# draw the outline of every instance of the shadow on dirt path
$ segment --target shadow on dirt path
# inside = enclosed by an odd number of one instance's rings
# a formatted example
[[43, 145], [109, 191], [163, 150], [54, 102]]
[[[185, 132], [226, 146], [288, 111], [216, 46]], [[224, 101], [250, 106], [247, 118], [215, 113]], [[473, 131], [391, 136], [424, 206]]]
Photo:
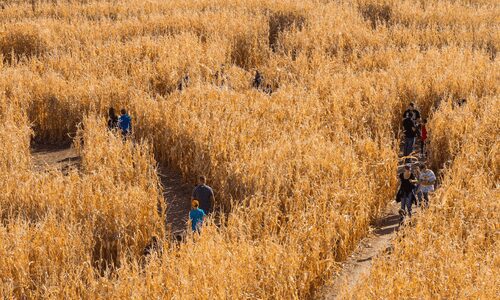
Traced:
[[356, 249], [348, 259], [342, 263], [342, 269], [335, 279], [333, 284], [323, 290], [323, 299], [336, 299], [342, 290], [353, 288], [359, 280], [363, 274], [367, 274], [370, 270], [372, 263], [372, 259], [376, 256], [386, 252], [390, 251], [391, 241], [395, 233], [399, 227], [400, 217], [398, 213], [399, 206], [393, 201], [386, 209], [382, 216], [373, 225], [370, 234], [359, 243]]

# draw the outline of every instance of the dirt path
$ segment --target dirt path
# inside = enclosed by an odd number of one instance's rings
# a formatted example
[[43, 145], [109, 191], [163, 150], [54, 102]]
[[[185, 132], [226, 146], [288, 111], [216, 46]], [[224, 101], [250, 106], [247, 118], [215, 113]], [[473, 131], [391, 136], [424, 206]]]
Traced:
[[193, 186], [184, 183], [179, 173], [165, 167], [160, 169], [159, 175], [163, 186], [163, 192], [167, 205], [167, 225], [171, 227], [171, 232], [175, 235], [182, 234], [185, 230], [189, 212], [191, 207], [191, 194]]
[[54, 167], [59, 170], [66, 174], [70, 168], [80, 168], [81, 159], [78, 155], [74, 148], [70, 147], [70, 145], [54, 146], [56, 145], [36, 145], [32, 147], [31, 151], [34, 168], [37, 171], [43, 171]]
[[[180, 234], [185, 230], [185, 226], [190, 207], [191, 186], [184, 184], [180, 175], [176, 172], [167, 168], [162, 168], [159, 173], [163, 188], [163, 192], [167, 206], [167, 226], [170, 226], [172, 234]], [[50, 168], [55, 168], [62, 171], [66, 175], [70, 169], [79, 169], [81, 164], [81, 159], [75, 149], [68, 145], [34, 145], [31, 150], [33, 162], [33, 166], [35, 170], [41, 172]]]
[[392, 240], [399, 226], [400, 217], [398, 213], [399, 206], [395, 202], [391, 202], [388, 206], [380, 219], [373, 224], [374, 226], [371, 230], [370, 234], [359, 243], [356, 250], [353, 253], [342, 265], [342, 270], [334, 281], [333, 285], [329, 286], [322, 291], [323, 299], [335, 299], [340, 295], [343, 290], [350, 290], [356, 285], [362, 276], [370, 271], [373, 258], [381, 253], [383, 253], [390, 248]]
[[[321, 292], [319, 298], [328, 299], [335, 299], [349, 294], [348, 291], [353, 289], [359, 282], [362, 277], [370, 272], [373, 258], [390, 250], [392, 241], [399, 229], [400, 217], [398, 212], [401, 204], [391, 201], [382, 216], [374, 222], [373, 227], [369, 235], [358, 244], [357, 248], [353, 253], [346, 261], [342, 263], [342, 269], [334, 280], [333, 284], [324, 288]], [[397, 174], [403, 172], [404, 161], [400, 158], [398, 164]], [[416, 159], [412, 160], [412, 165], [416, 166], [418, 163], [426, 161], [417, 155]], [[414, 216], [421, 213], [420, 208], [413, 207], [413, 212]], [[416, 143], [415, 150], [418, 154], [420, 150], [420, 145]], [[402, 150], [400, 156], [402, 155]]]

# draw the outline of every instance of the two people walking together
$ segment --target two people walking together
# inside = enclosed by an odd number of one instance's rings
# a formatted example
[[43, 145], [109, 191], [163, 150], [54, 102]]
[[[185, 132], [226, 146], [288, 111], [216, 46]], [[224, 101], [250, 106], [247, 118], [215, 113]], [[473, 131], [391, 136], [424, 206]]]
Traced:
[[196, 232], [200, 232], [200, 229], [206, 216], [212, 213], [214, 209], [215, 200], [214, 193], [211, 187], [206, 184], [206, 176], [199, 176], [198, 181], [198, 185], [194, 189], [192, 193], [191, 199], [192, 207], [189, 216], [190, 222], [191, 220], [192, 231]]
[[132, 134], [132, 117], [128, 114], [126, 109], [121, 109], [120, 114], [121, 112], [120, 116], [117, 115], [114, 108], [110, 107], [108, 113], [108, 129], [111, 130], [119, 130], [122, 134], [124, 138]]
[[414, 173], [411, 169], [411, 165], [405, 165], [404, 170], [399, 176], [400, 182], [400, 187], [398, 192], [396, 201], [401, 203], [401, 209], [398, 211], [402, 219], [407, 216], [412, 217], [412, 204], [414, 203], [419, 206], [427, 208], [429, 205], [429, 193], [434, 192], [434, 185], [436, 181], [436, 177], [433, 171], [427, 168], [426, 164], [422, 163], [418, 165], [418, 170]]

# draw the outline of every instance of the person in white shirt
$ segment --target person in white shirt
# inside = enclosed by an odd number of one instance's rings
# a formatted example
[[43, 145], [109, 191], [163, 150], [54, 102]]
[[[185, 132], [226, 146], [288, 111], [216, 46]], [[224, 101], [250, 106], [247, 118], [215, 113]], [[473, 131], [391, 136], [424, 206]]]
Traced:
[[422, 163], [419, 167], [420, 171], [420, 173], [418, 179], [419, 188], [418, 189], [418, 194], [419, 202], [421, 205], [422, 201], [422, 196], [425, 201], [425, 207], [429, 207], [429, 193], [434, 192], [434, 185], [436, 180], [436, 176], [432, 170], [428, 169], [426, 165]]

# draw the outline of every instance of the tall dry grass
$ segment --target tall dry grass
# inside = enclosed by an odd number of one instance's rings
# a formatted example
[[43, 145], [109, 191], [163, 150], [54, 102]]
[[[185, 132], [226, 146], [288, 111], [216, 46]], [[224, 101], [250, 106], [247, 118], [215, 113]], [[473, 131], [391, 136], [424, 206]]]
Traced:
[[[157, 212], [158, 204], [163, 202], [153, 160], [146, 145], [139, 145], [124, 147], [120, 138], [106, 133], [103, 120], [86, 119], [85, 123], [86, 129], [83, 137], [88, 145], [99, 142], [103, 147], [103, 152], [82, 151], [83, 164], [81, 173], [74, 170], [65, 176], [55, 169], [40, 173], [31, 170], [29, 150], [29, 137], [31, 133], [28, 126], [19, 119], [15, 123], [6, 116], [2, 129], [2, 141], [9, 151], [8, 157], [2, 156], [2, 178], [1, 185], [3, 192], [0, 198], [0, 209], [2, 220], [2, 254], [7, 260], [2, 266], [2, 296], [20, 298], [72, 296], [84, 295], [86, 287], [99, 274], [108, 274], [127, 261], [136, 259], [153, 235], [164, 236], [164, 230], [161, 217]], [[111, 157], [120, 157], [120, 168], [116, 169], [105, 161]], [[61, 280], [66, 281], [69, 286], [59, 289]], [[18, 139], [12, 140], [13, 132], [19, 132]], [[15, 114], [16, 110], [4, 112]]]
[[[11, 118], [1, 127], [0, 136], [15, 150], [1, 152], [2, 177], [2, 245], [6, 255], [25, 257], [12, 260], [3, 270], [2, 293], [7, 297], [102, 298], [106, 297], [225, 298], [307, 298], [326, 281], [368, 231], [370, 223], [396, 192], [396, 137], [403, 109], [413, 100], [431, 120], [432, 160], [438, 165], [454, 157], [457, 141], [438, 129], [447, 121], [432, 112], [452, 98], [489, 99], [498, 95], [498, 60], [493, 55], [498, 47], [498, 37], [493, 34], [498, 8], [493, 1], [421, 1], [418, 7], [411, 1], [282, 1], [274, 2], [221, 0], [180, 3], [159, 1], [85, 2], [37, 2], [35, 11], [28, 2], [10, 2], [0, 13], [0, 33], [11, 41], [24, 41], [19, 48], [0, 43], [6, 49], [0, 71], [0, 92], [4, 100], [1, 114]], [[164, 236], [162, 215], [157, 212], [163, 201], [155, 170], [157, 161], [178, 170], [189, 183], [203, 172], [217, 192], [217, 206], [224, 214], [219, 227], [209, 223], [201, 236], [189, 236], [182, 245], [164, 244], [165, 251], [145, 264], [139, 254], [152, 235]], [[33, 141], [57, 143], [83, 138], [82, 167], [64, 176], [55, 171], [37, 173], [31, 170], [29, 153], [30, 127], [34, 130]], [[136, 146], [106, 131], [103, 117], [109, 106], [129, 108], [134, 120]], [[255, 68], [259, 68], [275, 90], [271, 97], [250, 88]], [[191, 85], [183, 91], [175, 90], [179, 79], [189, 72]], [[225, 63], [226, 84], [219, 87], [214, 77]], [[30, 55], [20, 50], [37, 46], [43, 40], [43, 50]], [[38, 33], [25, 41], [13, 29]], [[68, 283], [64, 288], [56, 281], [65, 275]], [[53, 235], [57, 241], [49, 245], [41, 243]], [[9, 53], [19, 53], [19, 59], [9, 59]], [[30, 261], [38, 267], [30, 274]], [[55, 224], [66, 224], [61, 231]]]
[[497, 131], [500, 125], [497, 116], [499, 112], [498, 97], [475, 99], [464, 107], [452, 109], [448, 102], [438, 110], [430, 127], [435, 133], [436, 144], [431, 145], [436, 160], [452, 159], [446, 170], [440, 189], [432, 199], [431, 209], [418, 217], [415, 228], [406, 228], [395, 243], [393, 252], [377, 261], [369, 277], [359, 286], [345, 294], [345, 298], [365, 298], [369, 299], [406, 297], [427, 299], [439, 297], [454, 299], [495, 299], [498, 294], [498, 263], [499, 259], [498, 244], [499, 216], [498, 189], [499, 163]]

